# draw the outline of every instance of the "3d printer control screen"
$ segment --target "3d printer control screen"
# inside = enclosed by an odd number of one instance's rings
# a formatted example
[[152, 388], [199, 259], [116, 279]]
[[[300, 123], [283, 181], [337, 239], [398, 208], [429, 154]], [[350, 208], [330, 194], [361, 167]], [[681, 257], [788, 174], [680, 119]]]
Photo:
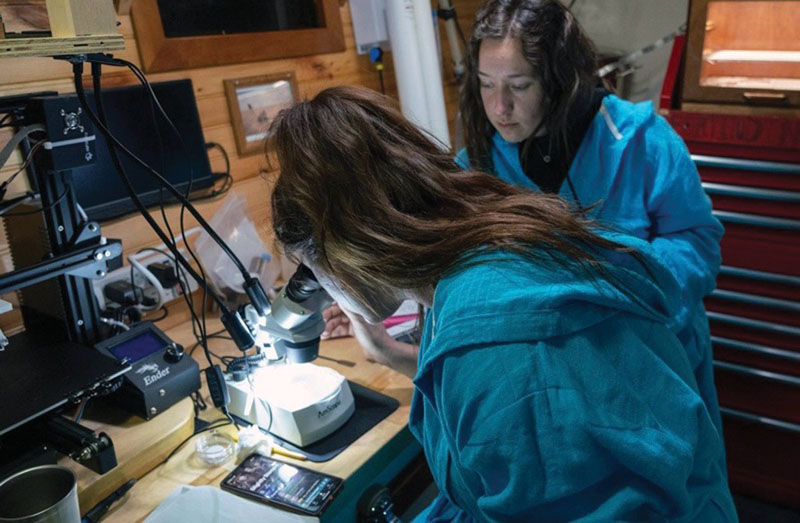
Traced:
[[139, 335], [116, 346], [109, 350], [118, 360], [126, 360], [130, 363], [134, 363], [165, 347], [165, 342], [153, 333], [149, 331], [145, 331]]

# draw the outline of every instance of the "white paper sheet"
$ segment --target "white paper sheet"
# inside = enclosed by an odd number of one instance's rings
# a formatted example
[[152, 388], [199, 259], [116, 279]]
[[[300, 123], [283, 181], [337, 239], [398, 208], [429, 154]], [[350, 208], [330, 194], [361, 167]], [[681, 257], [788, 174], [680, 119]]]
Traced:
[[193, 523], [238, 523], [244, 521], [268, 521], [272, 523], [294, 523], [319, 522], [319, 518], [294, 514], [260, 503], [248, 500], [212, 486], [182, 486], [175, 489], [145, 520], [145, 523], [171, 523], [191, 521]]

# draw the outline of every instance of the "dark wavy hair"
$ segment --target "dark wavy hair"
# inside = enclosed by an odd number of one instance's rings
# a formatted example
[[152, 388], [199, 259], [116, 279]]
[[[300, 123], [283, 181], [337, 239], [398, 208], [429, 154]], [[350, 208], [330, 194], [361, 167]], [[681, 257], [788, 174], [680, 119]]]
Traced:
[[546, 112], [541, 124], [548, 132], [550, 140], [559, 141], [562, 150], [567, 151], [567, 118], [569, 107], [578, 100], [589, 100], [598, 83], [596, 54], [592, 43], [585, 35], [572, 13], [557, 0], [489, 0], [477, 13], [470, 39], [465, 83], [460, 94], [460, 111], [463, 123], [466, 148], [470, 164], [475, 169], [493, 171], [490, 144], [495, 130], [486, 115], [481, 97], [478, 73], [479, 67], [478, 60], [481, 43], [486, 39], [519, 38], [524, 56], [531, 65], [542, 86]]
[[555, 196], [538, 194], [508, 184], [491, 175], [476, 171], [462, 171], [448, 152], [437, 147], [428, 136], [404, 118], [390, 99], [364, 87], [333, 87], [278, 114], [270, 128], [269, 150], [276, 152], [280, 170], [271, 197], [273, 230], [288, 254], [305, 254], [326, 269], [346, 290], [368, 307], [370, 303], [360, 291], [377, 284], [399, 289], [425, 289], [435, 285], [448, 270], [486, 250], [506, 249], [537, 259], [549, 259], [574, 269], [576, 265], [595, 275], [603, 264], [597, 253], [599, 248], [639, 255], [631, 249], [608, 240], [592, 232], [590, 222], [570, 210], [567, 203]]

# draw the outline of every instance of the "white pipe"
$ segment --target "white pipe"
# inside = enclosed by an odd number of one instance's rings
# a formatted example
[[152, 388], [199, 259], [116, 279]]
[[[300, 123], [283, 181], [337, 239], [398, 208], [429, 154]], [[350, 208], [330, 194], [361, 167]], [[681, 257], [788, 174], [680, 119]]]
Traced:
[[422, 69], [422, 76], [424, 80], [425, 98], [429, 123], [427, 130], [449, 150], [450, 144], [449, 133], [442, 81], [442, 76], [433, 24], [433, 18], [430, 0], [413, 0], [414, 15], [416, 23], [419, 54], [419, 63]]
[[425, 92], [416, 27], [413, 0], [386, 0], [386, 14], [393, 59], [401, 107], [404, 116], [424, 129], [430, 130], [430, 125]]

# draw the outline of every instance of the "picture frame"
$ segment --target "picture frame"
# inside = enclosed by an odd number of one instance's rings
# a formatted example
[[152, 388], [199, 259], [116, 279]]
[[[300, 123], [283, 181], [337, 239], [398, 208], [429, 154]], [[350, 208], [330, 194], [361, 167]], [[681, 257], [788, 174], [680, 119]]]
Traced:
[[[137, 0], [131, 4], [131, 14], [143, 70], [148, 73], [286, 58], [344, 51], [346, 46], [342, 25], [339, 0], [315, 0], [317, 27], [291, 30], [247, 31], [234, 34], [226, 32], [211, 34], [200, 30], [177, 36], [171, 34], [164, 24], [170, 21], [162, 18], [158, 0]], [[163, 3], [161, 7], [176, 4], [184, 5], [196, 11], [202, 7], [194, 7], [191, 0], [171, 0]], [[181, 19], [180, 25], [190, 25], [187, 20]]]
[[279, 73], [224, 80], [224, 86], [238, 153], [241, 157], [264, 152], [264, 143], [267, 137], [269, 126], [279, 111], [292, 105], [298, 100], [298, 91], [296, 78], [294, 72]]

